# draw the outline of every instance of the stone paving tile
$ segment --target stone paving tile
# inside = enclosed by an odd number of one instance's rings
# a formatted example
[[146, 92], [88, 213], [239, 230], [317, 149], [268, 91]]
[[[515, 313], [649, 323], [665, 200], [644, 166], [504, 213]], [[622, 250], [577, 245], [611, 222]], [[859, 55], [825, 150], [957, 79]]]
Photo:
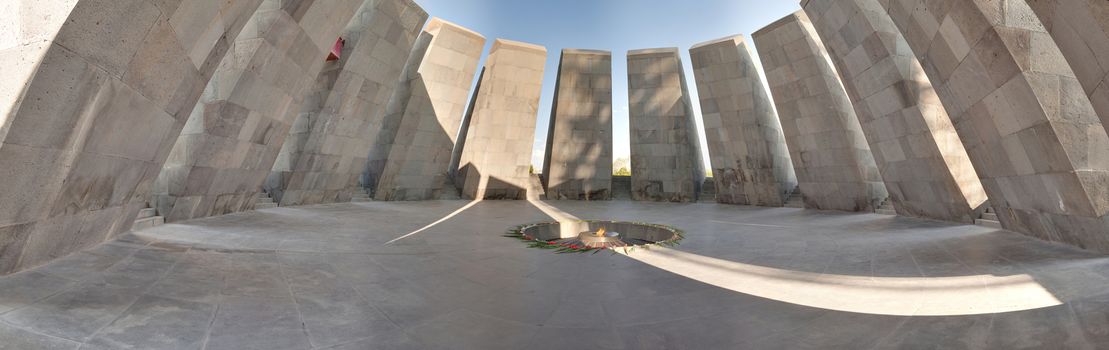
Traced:
[[909, 318], [905, 323], [879, 344], [876, 348], [923, 349], [980, 349], [986, 346], [993, 315], [978, 315], [976, 316], [949, 316], [915, 317]]
[[[515, 322], [508, 321], [463, 310], [459, 310], [433, 320], [421, 326], [415, 327], [409, 332], [414, 338], [432, 349], [512, 349], [523, 348], [540, 328]], [[459, 326], [467, 330], [463, 332], [458, 332]]]
[[230, 350], [268, 350], [291, 349], [307, 349], [311, 347], [304, 329], [295, 304], [291, 297], [284, 298], [225, 297], [220, 304], [205, 348], [209, 350], [225, 349]]
[[527, 343], [526, 348], [536, 350], [549, 349], [553, 350], [562, 349], [636, 349], [638, 347], [627, 346], [619, 333], [612, 328], [600, 327], [574, 328], [560, 328], [544, 327]]
[[328, 348], [326, 349], [335, 350], [422, 350], [427, 348], [402, 332], [391, 332], [365, 339]]
[[82, 348], [105, 349], [196, 349], [202, 347], [208, 328], [209, 322], [215, 309], [216, 305], [148, 296], [144, 296], [137, 301], [116, 320], [112, 324], [101, 330]]
[[0, 314], [31, 304], [35, 301], [55, 294], [72, 286], [76, 282], [35, 271], [13, 275], [0, 279]]
[[5, 314], [2, 319], [6, 322], [44, 334], [76, 341], [84, 341], [98, 330], [110, 323], [140, 297], [141, 289], [133, 287], [114, 285], [101, 280], [82, 283], [69, 290], [43, 300], [25, 308]]
[[[225, 271], [226, 269], [221, 262], [210, 262], [198, 261], [202, 258], [191, 258], [186, 260], [178, 262], [168, 274], [149, 289], [146, 294], [182, 300], [209, 303], [217, 303], [224, 285]], [[205, 256], [206, 259], [219, 259], [213, 256]]]
[[125, 258], [125, 256], [104, 255], [94, 254], [86, 252], [80, 252], [56, 261], [35, 270], [50, 275], [72, 280], [81, 280], [107, 269], [116, 263]]
[[0, 350], [25, 350], [29, 349], [48, 350], [57, 350], [78, 349], [81, 345], [80, 343], [68, 340], [35, 333], [20, 329], [1, 323], [0, 324]]
[[987, 347], [994, 349], [1012, 349], [1043, 348], [1090, 349], [1094, 348], [1086, 337], [1071, 308], [1065, 305], [1051, 307], [1012, 313], [999, 314], [994, 316]]
[[[688, 236], [679, 251], [784, 270], [880, 278], [980, 276], [980, 280], [1025, 275], [1067, 305], [989, 315], [926, 317], [885, 316], [832, 311], [747, 295], [695, 281], [621, 255], [562, 255], [524, 248], [520, 243], [499, 236], [510, 225], [545, 219], [533, 217], [534, 208], [511, 203], [482, 203], [450, 221], [404, 241], [406, 246], [381, 246], [371, 253], [246, 251], [228, 243], [288, 236], [326, 240], [333, 227], [344, 227], [337, 241], [350, 241], [359, 234], [381, 243], [404, 233], [374, 228], [373, 223], [422, 209], [439, 210], [443, 204], [423, 202], [309, 207], [225, 216], [143, 231], [140, 238], [201, 230], [241, 235], [211, 249], [189, 249], [189, 242], [132, 249], [96, 248], [99, 253], [80, 253], [32, 271], [0, 278], [0, 301], [29, 305], [0, 315], [0, 349], [11, 343], [29, 349], [90, 341], [86, 348], [161, 348], [205, 342], [208, 349], [531, 349], [588, 348], [609, 349], [846, 348], [1025, 347], [1104, 347], [1109, 339], [1109, 297], [1102, 295], [1109, 258], [982, 228], [887, 217], [781, 209], [620, 202], [598, 203], [554, 202], [575, 215], [672, 224], [687, 230]], [[54, 295], [37, 295], [23, 283], [40, 284]], [[413, 227], [422, 227], [427, 221], [411, 221]]]

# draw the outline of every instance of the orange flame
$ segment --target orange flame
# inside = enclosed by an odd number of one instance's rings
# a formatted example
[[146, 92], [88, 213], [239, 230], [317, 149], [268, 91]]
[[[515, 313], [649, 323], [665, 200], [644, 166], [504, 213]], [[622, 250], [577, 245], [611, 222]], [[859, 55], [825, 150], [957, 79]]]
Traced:
[[598, 237], [602, 237], [604, 236], [606, 232], [605, 228], [601, 228], [594, 234]]

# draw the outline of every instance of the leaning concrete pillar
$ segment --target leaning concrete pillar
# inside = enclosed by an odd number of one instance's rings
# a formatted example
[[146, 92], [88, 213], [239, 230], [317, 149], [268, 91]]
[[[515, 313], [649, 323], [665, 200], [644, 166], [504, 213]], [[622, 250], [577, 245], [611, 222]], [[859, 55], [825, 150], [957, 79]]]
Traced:
[[828, 60], [828, 55], [805, 13], [798, 11], [758, 31], [753, 34], [780, 118], [807, 208], [850, 211], [872, 211], [887, 195], [860, 124], [836, 71]]
[[955, 125], [1003, 226], [1008, 229], [1038, 237], [1102, 251], [1109, 251], [1109, 157], [1109, 139], [1077, 79], [1052, 39], [1024, 1], [979, 0], [923, 2], [915, 0], [897, 0], [882, 3], [919, 59]]
[[877, 0], [804, 0], [802, 6], [811, 19], [842, 79], [843, 84], [853, 104], [895, 209], [901, 215], [969, 223], [973, 223], [978, 216], [977, 208], [986, 201], [986, 194], [949, 117], [921, 66], [895, 25]]
[[[366, 157], [378, 134], [383, 130], [387, 104], [399, 84], [399, 79], [422, 27], [429, 15], [412, 0], [376, 0], [365, 4], [344, 31], [345, 47], [340, 58], [333, 67], [326, 68], [319, 74], [318, 84], [329, 86], [320, 103], [310, 103], [312, 111], [300, 114], [305, 117], [303, 133], [292, 134], [286, 139], [279, 159], [289, 162], [276, 164], [271, 180], [276, 175], [281, 175], [282, 194], [277, 202], [284, 206], [340, 202], [349, 202], [354, 191], [360, 190], [359, 181], [366, 162]], [[276, 172], [282, 167], [292, 167], [288, 172]]]
[[678, 48], [660, 48], [628, 51], [629, 117], [631, 146], [632, 186], [632, 199], [642, 201], [660, 201], [683, 202], [696, 201], [705, 177], [705, 171], [701, 157], [699, 140], [682, 64]]
[[145, 206], [151, 183], [217, 64], [228, 51], [228, 38], [236, 37], [261, 0], [178, 2], [173, 3], [135, 0], [97, 0], [67, 1], [7, 0], [0, 2], [0, 106], [0, 186], [0, 274], [26, 269], [105, 241], [129, 230], [138, 211]]
[[278, 153], [306, 95], [325, 63], [325, 58], [342, 30], [363, 1], [357, 0], [294, 2], [267, 0], [250, 20], [249, 27], [234, 43], [230, 53], [220, 64], [215, 76], [205, 89], [203, 98], [195, 107], [158, 180], [161, 194], [156, 197], [159, 211], [169, 220], [180, 220], [252, 209], [263, 182], [271, 170]]
[[[1069, 64], [1090, 100], [1104, 127], [1109, 131], [1109, 2], [1093, 0], [1068, 0], [1050, 1], [1043, 0], [1027, 2], [1054, 39], [1064, 57]], [[1009, 11], [1018, 10], [1017, 6], [1010, 5], [1005, 9]]]
[[497, 39], [491, 50], [474, 97], [474, 105], [467, 117], [468, 130], [458, 163], [460, 167], [456, 180], [461, 186], [463, 196], [472, 199], [525, 199], [529, 187], [531, 155], [547, 50], [541, 46], [501, 39]]
[[383, 138], [375, 144], [389, 149], [370, 152], [388, 154], [384, 166], [370, 166], [377, 170], [370, 176], [377, 179], [375, 200], [425, 200], [438, 199], [442, 191], [455, 191], [453, 184], [448, 184], [447, 175], [462, 118], [466, 111], [469, 94], [486, 41], [482, 35], [435, 17], [420, 37], [417, 46], [409, 60], [402, 82], [388, 108], [387, 119], [398, 121], [394, 137]]
[[781, 207], [798, 184], [779, 119], [754, 62], [745, 39], [740, 35], [695, 45], [690, 51], [713, 172], [717, 201], [721, 203]]
[[543, 171], [547, 198], [557, 199], [604, 200], [611, 199], [612, 159], [612, 54], [608, 51], [565, 49], [561, 55], [555, 95], [550, 119]]

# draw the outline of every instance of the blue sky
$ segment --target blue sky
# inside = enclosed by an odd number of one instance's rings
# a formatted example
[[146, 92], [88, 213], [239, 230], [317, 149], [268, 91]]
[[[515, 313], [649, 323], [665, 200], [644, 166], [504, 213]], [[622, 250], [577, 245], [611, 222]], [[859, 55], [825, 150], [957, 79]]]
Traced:
[[737, 34], [747, 35], [799, 9], [798, 0], [691, 0], [684, 1], [642, 0], [415, 0], [430, 14], [479, 32], [492, 42], [497, 37], [543, 45], [549, 50], [532, 159], [537, 169], [541, 168], [560, 50], [565, 48], [600, 49], [613, 51], [614, 158], [626, 158], [629, 154], [626, 61], [626, 51], [636, 49], [662, 47], [678, 47], [682, 53], [697, 118], [700, 126], [700, 112], [687, 48], [697, 43]]

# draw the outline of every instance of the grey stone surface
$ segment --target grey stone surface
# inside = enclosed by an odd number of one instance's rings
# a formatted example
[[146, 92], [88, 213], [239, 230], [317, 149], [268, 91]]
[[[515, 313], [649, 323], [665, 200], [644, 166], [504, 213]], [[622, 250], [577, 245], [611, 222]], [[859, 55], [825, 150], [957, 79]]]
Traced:
[[891, 205], [902, 215], [968, 223], [973, 223], [978, 216], [977, 209], [988, 199], [961, 140], [928, 77], [896, 26], [877, 0], [806, 0], [802, 5], [822, 39], [831, 58], [841, 75], [843, 84], [853, 104], [889, 194]]
[[1109, 191], [1109, 137], [1077, 78], [1052, 38], [1025, 1], [961, 1], [941, 4], [901, 0], [882, 3], [919, 59], [955, 125], [1003, 227], [1040, 238], [1101, 251], [1109, 251]]
[[353, 193], [361, 190], [360, 180], [373, 147], [379, 147], [386, 130], [396, 131], [395, 124], [388, 122], [386, 108], [398, 85], [404, 68], [418, 36], [429, 15], [412, 0], [376, 0], [364, 4], [343, 33], [346, 44], [343, 54], [333, 67], [325, 68], [317, 81], [332, 81], [320, 101], [309, 101], [304, 109], [313, 111], [300, 114], [302, 120], [295, 123], [304, 127], [303, 133], [289, 136], [274, 168], [274, 176], [279, 176], [281, 185], [281, 195], [278, 199], [282, 206], [340, 202], [349, 202]]
[[525, 199], [529, 185], [532, 148], [547, 52], [542, 46], [497, 38], [490, 52], [474, 95], [473, 105], [463, 123], [465, 129], [465, 140], [458, 158], [459, 169], [455, 181], [465, 198], [504, 199]]
[[52, 350], [73, 350], [77, 349], [82, 345], [81, 343], [31, 332], [6, 325], [0, 323], [0, 339], [4, 340], [0, 344], [0, 349], [5, 350], [24, 350], [29, 349]]
[[[1109, 131], [1109, 87], [1106, 83], [1106, 79], [1109, 75], [1109, 3], [1095, 0], [1059, 1], [1031, 0], [1028, 4], [1053, 38], [1061, 53], [1074, 72], [1079, 82], [1083, 87], [1104, 127]], [[1051, 64], [1062, 64], [1059, 60]]]
[[325, 65], [325, 58], [341, 32], [363, 1], [357, 0], [298, 2], [267, 0], [250, 18], [243, 33], [233, 43], [229, 53], [219, 64], [214, 77], [207, 84], [200, 102], [193, 106], [187, 121], [156, 181], [153, 201], [160, 212], [169, 222], [254, 209], [256, 198], [304, 102]]
[[0, 92], [0, 175], [6, 179], [0, 187], [4, 199], [0, 205], [0, 274], [28, 268], [74, 252], [126, 232], [149, 195], [150, 186], [188, 114], [218, 62], [228, 51], [229, 39], [236, 37], [261, 0], [174, 3], [170, 2], [73, 0], [44, 3], [39, 1], [6, 1], [0, 19], [0, 65], [4, 66]]
[[[410, 58], [399, 89], [388, 107], [386, 128], [396, 128], [394, 137], [378, 136], [377, 146], [371, 153], [372, 163], [367, 165], [367, 178], [372, 182], [376, 180], [375, 198], [379, 200], [426, 200], [439, 198], [441, 193], [458, 191], [451, 185], [446, 188], [448, 172], [462, 119], [466, 111], [469, 95], [486, 41], [482, 35], [465, 28], [435, 17], [421, 36]], [[388, 133], [384, 128], [381, 133]]]
[[551, 199], [607, 200], [611, 198], [613, 130], [612, 113], [612, 56], [610, 51], [563, 49], [557, 75], [556, 89], [550, 119], [543, 169], [545, 194]]
[[746, 39], [739, 35], [694, 45], [690, 51], [698, 91], [713, 174], [715, 201], [722, 203], [781, 207], [798, 184], [779, 118], [757, 69]]
[[110, 325], [98, 331], [97, 335], [85, 346], [95, 349], [194, 349], [201, 348], [207, 335], [208, 324], [216, 310], [216, 305], [170, 299], [152, 296], [144, 296], [138, 300]]
[[[390, 245], [382, 244], [465, 206], [467, 201], [424, 201], [333, 204], [242, 213], [156, 227], [97, 250], [102, 254], [124, 254], [177, 263], [156, 285], [172, 278], [179, 284], [209, 285], [211, 279], [253, 287], [256, 297], [219, 293], [208, 301], [183, 299], [169, 289], [151, 288], [135, 293], [102, 282], [71, 285], [66, 291], [0, 315], [0, 348], [115, 349], [133, 347], [156, 349], [188, 344], [194, 349], [385, 349], [616, 348], [742, 349], [971, 347], [976, 348], [1100, 348], [1109, 345], [1105, 337], [1109, 257], [980, 227], [901, 217], [727, 205], [597, 201], [547, 202], [583, 219], [616, 218], [673, 225], [688, 233], [677, 253], [715, 259], [695, 266], [708, 274], [732, 274], [716, 264], [738, 262], [788, 272], [809, 272], [827, 277], [828, 288], [844, 288], [835, 278], [872, 280], [897, 279], [906, 297], [953, 288], [951, 302], [983, 290], [1000, 304], [1029, 295], [1005, 293], [1006, 285], [986, 281], [1027, 277], [1032, 285], [1065, 304], [1035, 309], [992, 314], [908, 317], [834, 311], [771, 299], [799, 291], [773, 288], [762, 298], [712, 286], [638, 261], [637, 256], [561, 254], [529, 249], [518, 241], [489, 234], [515, 225], [552, 220], [538, 209], [515, 202], [485, 201], [441, 224]], [[868, 293], [884, 294], [891, 289], [861, 289], [856, 300], [845, 300], [842, 305], [875, 303]], [[251, 276], [280, 276], [280, 284], [247, 282]], [[0, 287], [20, 279], [18, 274], [0, 278]], [[275, 240], [291, 242], [279, 248], [260, 249]], [[778, 277], [765, 273], [759, 277], [770, 283]], [[58, 338], [90, 333], [78, 340]], [[211, 237], [236, 237], [219, 243]], [[77, 318], [88, 322], [58, 322]]]
[[701, 156], [698, 135], [680, 55], [677, 48], [664, 48], [628, 51], [629, 116], [631, 148], [631, 195], [634, 200], [649, 201], [691, 202], [696, 200], [705, 177], [705, 170]]
[[753, 37], [777, 108], [806, 207], [817, 209], [872, 212], [887, 197], [887, 193], [853, 107], [840, 81], [839, 75], [828, 59], [828, 54], [805, 13], [798, 11], [754, 33]]

